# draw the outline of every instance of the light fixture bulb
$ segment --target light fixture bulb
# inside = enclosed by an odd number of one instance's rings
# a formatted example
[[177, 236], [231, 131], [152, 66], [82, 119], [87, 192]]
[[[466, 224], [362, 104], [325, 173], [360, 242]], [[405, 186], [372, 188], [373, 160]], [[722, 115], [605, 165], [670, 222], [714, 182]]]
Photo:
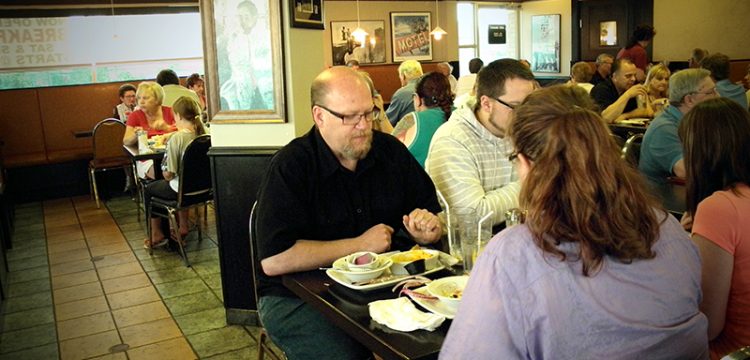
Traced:
[[447, 32], [442, 29], [441, 27], [437, 26], [436, 27], [436, 28], [430, 32], [430, 36], [431, 34], [435, 39], [436, 40], [441, 40], [443, 36], [447, 35]]
[[357, 42], [358, 42], [364, 46], [364, 44], [365, 40], [368, 35], [368, 33], [360, 27], [357, 27], [351, 34]]

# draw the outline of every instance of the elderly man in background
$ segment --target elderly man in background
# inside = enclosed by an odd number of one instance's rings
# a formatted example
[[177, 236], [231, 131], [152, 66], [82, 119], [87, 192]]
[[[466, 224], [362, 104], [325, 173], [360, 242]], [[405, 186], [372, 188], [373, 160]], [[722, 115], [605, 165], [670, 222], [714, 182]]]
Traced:
[[653, 118], [653, 111], [648, 107], [639, 108], [636, 96], [642, 96], [645, 100], [649, 94], [647, 90], [642, 84], [636, 84], [636, 78], [637, 68], [628, 58], [622, 58], [615, 61], [612, 66], [612, 77], [594, 86], [590, 94], [602, 110], [601, 116], [606, 122], [610, 123], [620, 120], [641, 117]]
[[120, 102], [113, 110], [113, 118], [118, 119], [124, 123], [127, 123], [127, 119], [130, 114], [134, 111], [136, 104], [136, 87], [133, 85], [128, 83], [120, 86], [118, 91]]
[[200, 99], [194, 91], [180, 85], [180, 80], [176, 73], [170, 69], [164, 69], [157, 74], [156, 82], [161, 85], [164, 91], [164, 96], [162, 105], [171, 107], [177, 99], [183, 96], [186, 96], [192, 99], [197, 103], [200, 104]]
[[408, 60], [401, 63], [398, 69], [399, 78], [402, 86], [392, 95], [386, 114], [391, 124], [395, 126], [402, 117], [407, 114], [414, 111], [413, 96], [417, 80], [423, 73], [421, 65], [417, 60]]
[[472, 107], [462, 107], [453, 112], [449, 120], [437, 130], [432, 140], [426, 163], [426, 168], [437, 188], [445, 197], [451, 208], [473, 208], [480, 217], [493, 210], [492, 224], [497, 225], [505, 220], [505, 211], [518, 206], [518, 194], [520, 189], [517, 172], [508, 156], [513, 152], [513, 146], [506, 134], [515, 108], [534, 90], [534, 77], [530, 70], [515, 59], [503, 59], [494, 61], [480, 70], [477, 79], [476, 105]]
[[697, 104], [705, 100], [718, 96], [715, 85], [708, 70], [702, 69], [686, 69], [673, 74], [669, 80], [669, 96], [670, 106], [666, 107], [664, 111], [651, 122], [644, 136], [641, 146], [638, 170], [645, 175], [652, 184], [664, 184], [669, 176], [674, 176], [685, 179], [685, 165], [683, 159], [682, 145], [678, 135], [678, 128], [684, 114]]
[[728, 56], [721, 53], [714, 53], [703, 59], [701, 66], [711, 72], [711, 76], [715, 82], [716, 88], [720, 96], [723, 97], [728, 98], [736, 102], [745, 109], [748, 109], [748, 103], [745, 91], [742, 85], [732, 83], [729, 78], [730, 70], [730, 60]]
[[705, 59], [709, 54], [708, 50], [699, 48], [695, 48], [692, 52], [690, 57], [688, 61], [688, 64], [689, 68], [701, 68], [703, 59]]
[[593, 75], [590, 82], [592, 84], [595, 86], [600, 83], [608, 79], [611, 73], [611, 67], [614, 61], [614, 58], [611, 54], [603, 53], [597, 56], [596, 63], [596, 70]]
[[294, 140], [278, 152], [271, 163], [258, 196], [257, 221], [258, 257], [260, 261], [259, 284], [259, 315], [271, 338], [285, 353], [288, 359], [365, 359], [373, 356], [369, 351], [327, 320], [321, 313], [289, 291], [281, 282], [281, 275], [327, 267], [336, 259], [360, 251], [383, 252], [398, 246], [399, 240], [404, 241], [403, 246], [434, 243], [440, 239], [442, 232], [439, 220], [435, 214], [441, 210], [432, 181], [407, 149], [393, 136], [372, 130], [372, 121], [376, 116], [371, 91], [363, 77], [354, 70], [344, 67], [334, 67], [318, 74], [311, 87], [312, 114], [315, 126], [306, 134]]
[[449, 81], [452, 93], [455, 94], [457, 85], [457, 80], [452, 74], [453, 67], [447, 62], [442, 62], [437, 64], [436, 68], [437, 72], [441, 73], [447, 77]]

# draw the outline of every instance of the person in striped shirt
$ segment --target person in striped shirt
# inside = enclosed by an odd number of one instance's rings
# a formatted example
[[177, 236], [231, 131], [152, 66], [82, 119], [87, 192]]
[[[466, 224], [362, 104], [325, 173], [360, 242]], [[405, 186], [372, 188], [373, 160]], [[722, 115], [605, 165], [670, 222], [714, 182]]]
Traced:
[[439, 128], [432, 139], [426, 163], [426, 169], [438, 189], [447, 200], [451, 208], [473, 208], [480, 217], [493, 211], [493, 226], [501, 223], [505, 220], [504, 215], [507, 210], [517, 207], [520, 187], [517, 174], [509, 157], [514, 148], [506, 134], [514, 110], [534, 89], [535, 79], [530, 70], [515, 59], [501, 59], [492, 62], [478, 73], [476, 87], [476, 104], [473, 108], [463, 107], [453, 112], [448, 122]]

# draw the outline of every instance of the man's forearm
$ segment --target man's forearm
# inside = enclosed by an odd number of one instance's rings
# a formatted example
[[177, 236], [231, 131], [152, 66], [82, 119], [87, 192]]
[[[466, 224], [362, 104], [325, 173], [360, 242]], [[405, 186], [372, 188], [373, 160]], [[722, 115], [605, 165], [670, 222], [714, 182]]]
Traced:
[[342, 239], [340, 240], [326, 241], [304, 240], [297, 240], [292, 247], [276, 255], [261, 260], [261, 266], [264, 272], [269, 276], [275, 276], [304, 271], [312, 270], [322, 267], [327, 267], [331, 265], [333, 261], [341, 257], [361, 250], [357, 242], [353, 239]]
[[619, 99], [602, 111], [602, 117], [607, 123], [611, 123], [615, 121], [623, 112], [626, 106], [629, 99], [625, 99], [622, 95]]

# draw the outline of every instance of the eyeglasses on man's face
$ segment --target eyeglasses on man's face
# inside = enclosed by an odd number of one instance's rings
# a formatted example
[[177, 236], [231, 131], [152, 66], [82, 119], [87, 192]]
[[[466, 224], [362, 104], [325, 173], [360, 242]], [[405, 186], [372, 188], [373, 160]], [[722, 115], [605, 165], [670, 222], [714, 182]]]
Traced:
[[355, 114], [347, 115], [336, 112], [327, 108], [327, 107], [317, 104], [316, 105], [335, 117], [339, 118], [342, 122], [342, 124], [351, 126], [359, 123], [363, 119], [367, 122], [371, 122], [375, 119], [379, 118], [380, 114], [380, 109], [374, 106], [370, 111], [360, 114]]
[[515, 110], [515, 108], [519, 105], [513, 105], [506, 102], [498, 98], [490, 97], [494, 100], [503, 105], [507, 107], [511, 110]]
[[711, 89], [704, 91], [699, 91], [691, 92], [691, 94], [711, 95], [715, 95], [718, 94], [717, 89], [716, 87], [712, 87]]

